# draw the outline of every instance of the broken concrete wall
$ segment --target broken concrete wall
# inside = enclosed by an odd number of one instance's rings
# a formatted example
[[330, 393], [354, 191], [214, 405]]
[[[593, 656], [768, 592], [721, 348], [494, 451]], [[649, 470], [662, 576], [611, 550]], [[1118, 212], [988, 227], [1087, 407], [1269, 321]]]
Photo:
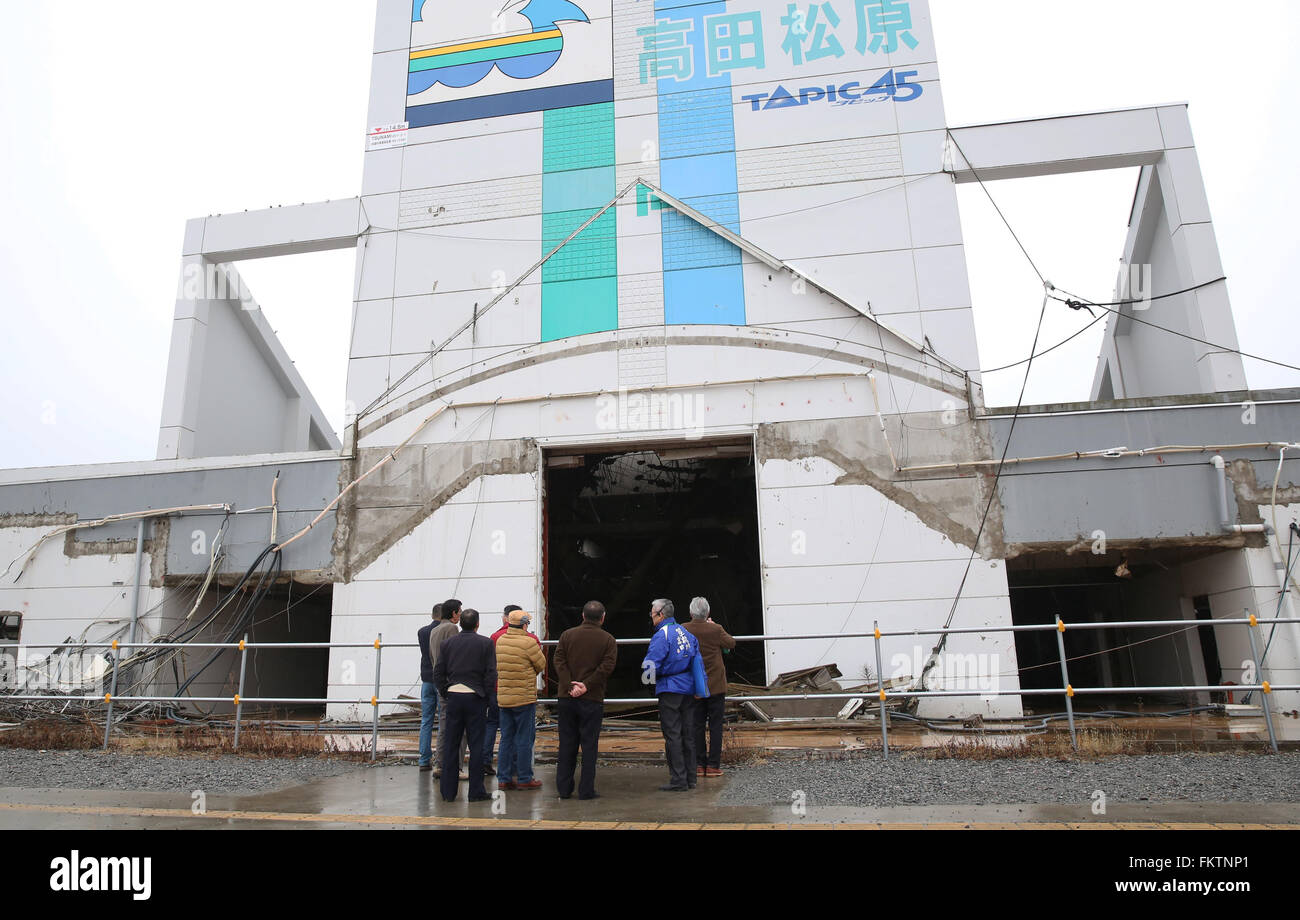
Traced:
[[[876, 622], [885, 632], [944, 627], [951, 612], [953, 627], [1010, 625], [1011, 616], [1005, 569], [1000, 559], [971, 556], [988, 500], [988, 483], [983, 475], [946, 475], [911, 481], [897, 474], [875, 418], [769, 424], [760, 426], [757, 438], [766, 630], [770, 634], [858, 634], [859, 638], [768, 641], [767, 676], [835, 660], [849, 681], [877, 676], [873, 632]], [[1010, 633], [991, 633], [980, 636], [953, 636], [946, 644], [929, 688], [973, 690], [971, 697], [923, 701], [921, 714], [1014, 717], [1022, 713], [1019, 697], [988, 697], [988, 691], [1018, 689], [1015, 645]], [[936, 462], [934, 457], [987, 456], [988, 446], [964, 414], [918, 413], [887, 420], [892, 437], [914, 463]], [[885, 637], [881, 664], [885, 679], [920, 676], [938, 636]], [[986, 556], [998, 548], [1000, 516], [995, 502], [979, 544]], [[960, 587], [962, 600], [952, 609]]]
[[[7, 515], [0, 524], [0, 557], [5, 565], [16, 559], [8, 574], [0, 581], [0, 609], [22, 615], [19, 642], [25, 646], [47, 645], [67, 642], [106, 645], [116, 638], [125, 642], [131, 618], [131, 603], [136, 582], [134, 522], [130, 539], [99, 542], [88, 547], [77, 543], [72, 553], [67, 553], [64, 539], [49, 540], [30, 561], [15, 585], [14, 578], [27, 554], [56, 521], [67, 521], [71, 515]], [[142, 584], [138, 608], [141, 622], [148, 621], [165, 594], [161, 584], [151, 584], [151, 576], [159, 557], [156, 548], [165, 545], [158, 537], [165, 537], [162, 527], [156, 535], [146, 529], [145, 552], [138, 574]], [[32, 648], [26, 652], [26, 664], [33, 667], [52, 652], [47, 648]], [[22, 525], [39, 521], [37, 526]]]
[[[1203, 555], [1143, 580], [1138, 603], [1124, 618], [1186, 620], [1194, 617], [1192, 599], [1207, 595], [1213, 618], [1294, 616], [1296, 588], [1283, 597], [1277, 578], [1290, 544], [1289, 524], [1300, 519], [1300, 451], [1287, 451], [1278, 480], [1276, 525], [1281, 538], [1259, 533], [1237, 534], [1226, 528], [1219, 489], [1220, 473], [1212, 462], [1217, 453], [1226, 460], [1228, 525], [1273, 525], [1274, 477], [1278, 475], [1278, 449], [1232, 445], [1295, 442], [1300, 434], [1300, 391], [1288, 390], [1027, 408], [1017, 422], [1007, 456], [1017, 458], [1124, 447], [1133, 450], [1174, 446], [1223, 448], [1218, 451], [1152, 452], [1142, 456], [1037, 462], [1007, 467], [998, 486], [1006, 519], [1007, 558], [1109, 556], [1111, 562], [1150, 558], [1148, 550], [1183, 549]], [[1205, 680], [1204, 660], [1195, 629], [1175, 641], [1161, 640], [1138, 649], [1146, 681], [1162, 685], [1195, 684]], [[1272, 639], [1263, 674], [1275, 684], [1292, 684], [1300, 670], [1300, 628], [1286, 625], [1255, 631], [1260, 651]], [[1213, 627], [1224, 679], [1241, 684], [1250, 671], [1250, 641], [1242, 626]], [[1005, 447], [1011, 420], [1004, 413], [988, 420], [999, 456]], [[1274, 692], [1269, 703], [1278, 711], [1300, 706], [1300, 692]], [[1122, 642], [1141, 642], [1149, 633], [1123, 632]], [[1300, 557], [1300, 539], [1291, 548]]]
[[[339, 515], [338, 542], [348, 581], [334, 587], [331, 642], [359, 644], [358, 648], [332, 648], [329, 669], [329, 697], [340, 702], [329, 707], [328, 717], [348, 720], [369, 717], [375, 665], [374, 639], [383, 635], [381, 698], [420, 697], [419, 652], [414, 646], [417, 630], [428, 623], [433, 605], [453, 596], [482, 614], [481, 629], [486, 635], [498, 627], [502, 609], [511, 602], [531, 611], [540, 610], [540, 449], [528, 439], [411, 446], [353, 490]], [[382, 450], [361, 450], [358, 465], [364, 472], [384, 455]]]
[[[69, 639], [98, 643], [127, 639], [136, 575], [134, 567], [138, 521], [130, 520], [58, 533], [66, 525], [146, 510], [226, 503], [234, 511], [270, 505], [272, 480], [280, 472], [277, 492], [279, 539], [306, 525], [337, 494], [338, 456], [317, 454], [206, 462], [170, 461], [0, 472], [0, 569], [10, 566], [0, 579], [0, 609], [21, 614], [23, 644], [59, 643]], [[223, 522], [225, 559], [218, 571], [218, 580], [227, 584], [239, 578], [270, 540], [271, 513], [228, 514], [219, 509], [161, 516], [145, 522], [137, 637], [140, 641], [162, 633], [165, 620], [188, 611], [196, 585], [210, 566], [212, 545]], [[333, 514], [284, 552], [284, 572], [300, 580], [330, 580]]]

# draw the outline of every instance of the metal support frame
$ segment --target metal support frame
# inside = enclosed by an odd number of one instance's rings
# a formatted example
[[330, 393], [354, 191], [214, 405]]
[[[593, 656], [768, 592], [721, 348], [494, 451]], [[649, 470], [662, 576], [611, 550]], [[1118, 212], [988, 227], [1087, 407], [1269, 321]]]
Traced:
[[374, 693], [372, 700], [372, 743], [371, 762], [375, 761], [377, 757], [377, 751], [379, 724], [379, 713], [381, 682], [382, 633], [379, 633], [374, 643], [376, 654]]
[[1073, 700], [1074, 690], [1069, 681], [1068, 667], [1063, 638], [1066, 626], [1058, 614], [1056, 620], [1056, 636], [1061, 668], [1063, 686], [1065, 693], [1066, 705], [1072, 749], [1078, 752], [1078, 744], [1073, 707]]
[[[871, 633], [737, 636], [737, 642], [825, 639], [873, 639], [877, 671], [882, 747], [886, 759], [889, 752], [887, 699], [1060, 696], [1064, 692], [1073, 749], [1079, 749], [1072, 698], [1079, 695], [1147, 694], [1165, 692], [1219, 692], [1222, 686], [1073, 687], [1070, 682], [1063, 637], [1065, 629], [1144, 629], [1168, 627], [1178, 624], [1194, 626], [1194, 621], [1152, 620], [1066, 624], [1058, 615], [1053, 624], [881, 631], [877, 620]], [[1055, 631], [1062, 678], [1061, 688], [994, 690], [943, 690], [909, 689], [885, 691], [883, 683], [881, 639], [887, 637], [915, 637], [920, 635], [1022, 633], [1049, 631]], [[239, 693], [235, 698], [236, 748], [242, 728], [242, 704], [311, 705], [354, 704], [358, 701], [323, 698], [244, 698], [247, 652], [254, 648], [293, 649], [374, 648], [376, 653], [371, 725], [372, 743], [371, 760], [377, 760], [380, 705], [412, 705], [411, 699], [381, 699], [383, 635], [379, 633], [372, 643], [301, 642], [297, 643], [252, 643], [246, 638], [239, 643], [110, 643], [114, 654], [110, 692], [102, 696], [11, 693], [0, 693], [0, 701], [106, 702], [107, 706], [103, 748], [108, 748], [121, 665], [121, 655], [128, 650], [177, 648], [238, 649], [241, 653]], [[1264, 680], [1255, 629], [1265, 625], [1300, 624], [1300, 618], [1259, 618], [1246, 611], [1247, 617], [1214, 620], [1216, 626], [1246, 626], [1259, 683], [1240, 686], [1240, 690], [1261, 691], [1264, 696], [1261, 707], [1273, 751], [1280, 749], [1268, 697], [1275, 691], [1300, 691], [1300, 684], [1273, 685]], [[732, 702], [850, 700], [870, 695], [868, 690], [833, 693], [794, 693], [728, 697]], [[230, 703], [230, 697], [154, 696], [122, 696], [124, 703]], [[607, 704], [655, 704], [653, 698], [606, 699]], [[25, 649], [65, 649], [66, 643], [38, 645], [22, 644]], [[647, 645], [650, 638], [616, 640], [616, 645]], [[417, 648], [416, 643], [396, 644], [394, 648]], [[0, 643], [0, 648], [19, 647], [19, 643]], [[538, 699], [541, 704], [556, 704], [555, 699]], [[542, 645], [554, 645], [556, 640], [544, 640]]]
[[887, 693], [884, 688], [884, 680], [883, 676], [879, 624], [877, 620], [873, 623], [877, 684], [879, 691], [879, 715], [881, 728], [883, 759], [887, 760], [889, 755], [888, 734], [888, 718], [886, 708]]
[[1274, 726], [1269, 698], [1272, 690], [1268, 682], [1263, 680], [1262, 663], [1259, 654], [1255, 633], [1258, 623], [1257, 618], [1251, 614], [1247, 631], [1256, 672], [1262, 692], [1261, 705], [1264, 714], [1272, 750], [1276, 754], [1279, 750]]
[[246, 633], [239, 644], [240, 654], [240, 671], [236, 701], [235, 712], [234, 749], [238, 751], [240, 739], [242, 711], [245, 683], [248, 648], [247, 641], [248, 637]]
[[110, 693], [107, 696], [107, 710], [103, 744], [103, 750], [107, 751], [111, 731], [113, 707], [113, 701], [116, 695], [120, 660], [120, 652], [118, 644], [115, 639], [113, 643], [114, 659]]

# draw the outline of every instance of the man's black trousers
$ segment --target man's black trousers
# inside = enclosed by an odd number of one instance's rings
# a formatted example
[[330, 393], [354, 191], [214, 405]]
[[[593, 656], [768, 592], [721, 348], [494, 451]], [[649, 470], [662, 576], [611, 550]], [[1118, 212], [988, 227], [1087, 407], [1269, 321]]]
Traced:
[[596, 761], [598, 754], [598, 741], [603, 718], [603, 703], [582, 699], [561, 698], [558, 702], [559, 749], [556, 784], [558, 794], [562, 797], [571, 797], [574, 787], [574, 776], [578, 751], [581, 747], [582, 766], [578, 787], [579, 798], [590, 798], [595, 792]]
[[665, 752], [670, 771], [670, 785], [682, 787], [692, 787], [696, 785], [696, 765], [694, 719], [694, 697], [688, 694], [674, 693], [659, 693], [658, 697], [661, 728], [665, 741]]
[[[704, 699], [694, 700], [694, 729], [696, 764], [720, 769], [720, 763], [725, 703], [725, 694], [714, 694]], [[706, 722], [708, 736], [706, 745]]]
[[441, 765], [440, 790], [442, 798], [447, 801], [455, 800], [457, 793], [460, 768], [459, 759], [462, 737], [467, 736], [469, 751], [469, 798], [474, 799], [487, 796], [484, 784], [484, 747], [487, 700], [475, 694], [451, 692], [446, 695], [447, 741], [443, 748], [443, 761]]

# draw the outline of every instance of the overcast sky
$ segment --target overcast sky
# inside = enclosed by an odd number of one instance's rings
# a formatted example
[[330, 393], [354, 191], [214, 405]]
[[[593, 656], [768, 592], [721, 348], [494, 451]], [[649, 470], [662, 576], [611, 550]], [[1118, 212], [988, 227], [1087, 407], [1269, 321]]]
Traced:
[[[129, 0], [116, 4], [70, 0], [8, 5], [0, 42], [0, 215], [0, 301], [6, 332], [0, 379], [0, 468], [153, 458], [155, 452], [184, 223], [189, 217], [357, 195], [360, 185], [374, 13], [374, 0]], [[1168, 102], [1188, 102], [1243, 350], [1300, 365], [1300, 324], [1291, 287], [1282, 279], [1299, 255], [1291, 216], [1300, 201], [1300, 182], [1289, 156], [1300, 136], [1293, 93], [1300, 81], [1300, 4], [1283, 0], [1228, 7], [1219, 0], [1093, 0], [1087, 2], [931, 0], [948, 121], [950, 126]], [[991, 190], [1044, 272], [1058, 285], [1093, 299], [1110, 299], [1138, 171], [1117, 171], [991, 184]], [[241, 264], [241, 271], [331, 421], [342, 422], [354, 257], [351, 251]], [[959, 189], [982, 365], [991, 368], [1027, 357], [1042, 289], [977, 185]], [[1088, 398], [1102, 324], [1035, 367], [1028, 402]], [[1060, 306], [1050, 312], [1040, 347], [1060, 341], [1089, 320]], [[1255, 388], [1300, 386], [1300, 374], [1247, 361], [1248, 380]], [[990, 404], [1014, 404], [1022, 377], [1011, 371], [985, 379]]]

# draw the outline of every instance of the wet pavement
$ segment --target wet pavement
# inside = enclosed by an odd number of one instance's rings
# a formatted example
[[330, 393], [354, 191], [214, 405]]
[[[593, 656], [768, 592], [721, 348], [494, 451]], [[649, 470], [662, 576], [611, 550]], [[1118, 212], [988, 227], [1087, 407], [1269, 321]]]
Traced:
[[195, 795], [196, 790], [142, 791], [0, 788], [0, 829], [221, 828], [521, 828], [800, 828], [1069, 828], [1157, 827], [1300, 828], [1300, 804], [1159, 802], [1111, 805], [1104, 816], [1093, 815], [1088, 804], [948, 806], [868, 808], [723, 804], [719, 801], [728, 783], [742, 781], [735, 772], [716, 779], [701, 778], [697, 790], [683, 793], [662, 793], [656, 788], [668, 778], [663, 766], [610, 764], [600, 766], [597, 783], [601, 799], [560, 801], [554, 791], [554, 767], [541, 766], [537, 774], [544, 784], [541, 790], [504, 792], [492, 802], [466, 802], [464, 782], [458, 802], [442, 802], [430, 773], [421, 773], [413, 766], [360, 767], [353, 772], [273, 792], [239, 796]]

